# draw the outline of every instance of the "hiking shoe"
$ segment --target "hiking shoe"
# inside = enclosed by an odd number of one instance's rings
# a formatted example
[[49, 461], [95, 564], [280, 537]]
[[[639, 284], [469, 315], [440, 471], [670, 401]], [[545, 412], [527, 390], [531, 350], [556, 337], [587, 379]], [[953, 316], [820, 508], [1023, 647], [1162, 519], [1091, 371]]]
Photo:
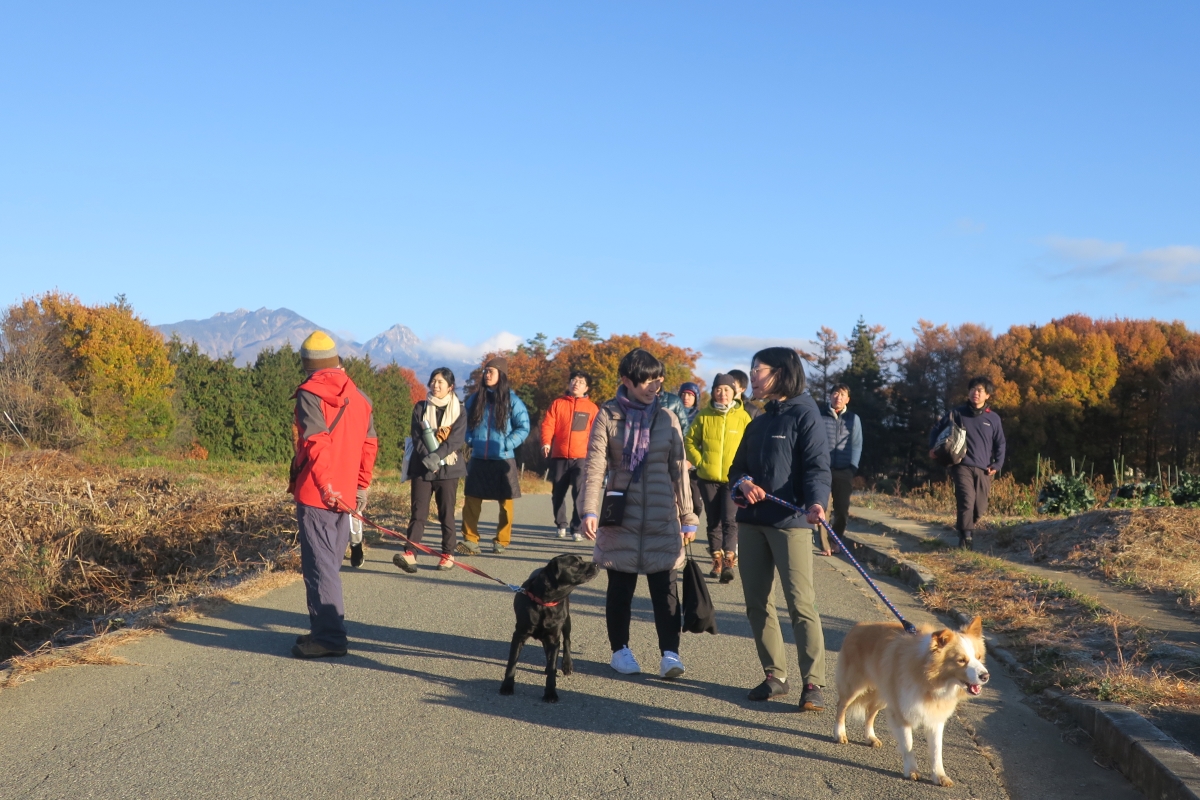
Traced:
[[610, 663], [611, 667], [619, 673], [627, 675], [638, 674], [641, 672], [640, 667], [634, 655], [627, 645], [621, 649], [613, 653]]
[[507, 549], [506, 546], [498, 542], [493, 542], [492, 549], [493, 554], [501, 555], [505, 553]]
[[557, 533], [557, 539], [563, 539], [567, 538], [568, 533], [568, 529], [564, 528], [558, 528]]
[[311, 633], [303, 634], [297, 637], [295, 641], [296, 644], [303, 644], [307, 642], [311, 639]]
[[821, 688], [811, 683], [805, 684], [800, 699], [799, 706], [799, 710], [804, 711], [821, 711], [825, 709], [825, 704]]
[[583, 535], [578, 531], [573, 534], [573, 539], [575, 542], [579, 542], [583, 541]]
[[455, 561], [453, 556], [449, 554], [443, 554], [440, 559], [437, 566], [437, 570], [449, 570], [453, 568]]
[[712, 567], [707, 576], [711, 578], [720, 578], [724, 562], [724, 555], [723, 551], [713, 551], [712, 556]]
[[394, 565], [404, 571], [410, 573], [417, 573], [415, 553], [411, 550], [406, 550], [402, 553], [398, 553], [394, 555], [392, 560]]
[[313, 640], [309, 638], [304, 641], [305, 642], [294, 645], [291, 651], [294, 657], [302, 659], [311, 659], [325, 657], [342, 657], [346, 655], [348, 651], [344, 648], [340, 649], [333, 649]]
[[659, 677], [665, 679], [673, 679], [682, 676], [685, 672], [685, 668], [681, 659], [677, 653], [670, 651], [666, 651], [663, 655], [660, 664]]
[[968, 550], [973, 550], [973, 538], [971, 534], [965, 534], [959, 533], [959, 547]]
[[455, 549], [456, 554], [467, 556], [473, 556], [478, 555], [482, 552], [478, 544], [468, 540], [464, 540], [458, 543]]
[[360, 567], [364, 561], [363, 545], [360, 543], [350, 545], [350, 565], [354, 568]]
[[767, 672], [764, 681], [749, 692], [748, 699], [752, 701], [765, 701], [773, 697], [788, 695], [789, 687], [786, 678], [782, 680], [778, 679], [773, 672]]

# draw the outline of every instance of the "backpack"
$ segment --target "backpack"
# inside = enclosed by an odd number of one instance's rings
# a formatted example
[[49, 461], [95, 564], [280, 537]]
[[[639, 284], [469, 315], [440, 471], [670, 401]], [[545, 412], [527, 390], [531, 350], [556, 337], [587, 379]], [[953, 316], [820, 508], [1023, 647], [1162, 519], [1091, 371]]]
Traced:
[[714, 608], [700, 564], [690, 557], [690, 552], [683, 568], [683, 597], [682, 604], [683, 630], [687, 632], [717, 634], [717, 629]]
[[961, 422], [961, 415], [956, 411], [952, 411], [948, 416], [946, 426], [938, 436], [933, 449], [936, 461], [944, 466], [952, 466], [960, 463], [965, 457], [967, 450], [967, 433]]

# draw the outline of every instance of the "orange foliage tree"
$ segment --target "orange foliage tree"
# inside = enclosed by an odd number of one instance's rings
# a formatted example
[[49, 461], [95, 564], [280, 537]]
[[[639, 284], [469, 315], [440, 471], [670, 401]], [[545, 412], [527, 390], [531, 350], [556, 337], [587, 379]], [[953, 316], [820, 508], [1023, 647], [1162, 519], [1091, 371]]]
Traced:
[[40, 326], [53, 331], [52, 339], [58, 354], [49, 362], [69, 388], [82, 412], [91, 422], [98, 437], [112, 445], [132, 439], [156, 439], [166, 437], [174, 427], [171, 383], [175, 374], [162, 336], [136, 315], [121, 295], [112, 303], [94, 306], [83, 305], [76, 297], [54, 291], [26, 300], [10, 311], [28, 320], [40, 319]]

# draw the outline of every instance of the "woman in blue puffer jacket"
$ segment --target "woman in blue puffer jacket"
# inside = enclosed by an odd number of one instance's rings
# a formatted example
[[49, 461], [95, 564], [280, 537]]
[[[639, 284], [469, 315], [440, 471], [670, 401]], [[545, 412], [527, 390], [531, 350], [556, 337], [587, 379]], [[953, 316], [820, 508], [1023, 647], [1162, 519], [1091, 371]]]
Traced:
[[530, 419], [525, 405], [509, 387], [506, 358], [497, 356], [486, 361], [477, 389], [464, 403], [468, 417], [466, 441], [473, 449], [464, 489], [463, 540], [456, 549], [459, 554], [468, 556], [480, 554], [478, 525], [483, 500], [495, 500], [501, 505], [496, 536], [493, 540], [493, 553], [503, 554], [511, 542], [513, 499], [520, 497], [519, 474], [514, 453], [530, 434]]

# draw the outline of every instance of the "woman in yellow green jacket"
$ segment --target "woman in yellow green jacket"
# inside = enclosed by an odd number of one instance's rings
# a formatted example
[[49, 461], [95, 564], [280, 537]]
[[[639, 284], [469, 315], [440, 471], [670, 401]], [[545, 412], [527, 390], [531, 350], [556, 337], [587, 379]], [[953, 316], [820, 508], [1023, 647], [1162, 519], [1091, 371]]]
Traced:
[[733, 377], [719, 373], [713, 381], [711, 402], [696, 415], [685, 437], [686, 457], [696, 470], [707, 521], [707, 530], [713, 565], [710, 577], [719, 578], [722, 584], [734, 581], [737, 562], [737, 524], [735, 518], [737, 508], [730, 498], [728, 487], [728, 471], [751, 417], [745, 410], [741, 401], [735, 399], [736, 386]]

